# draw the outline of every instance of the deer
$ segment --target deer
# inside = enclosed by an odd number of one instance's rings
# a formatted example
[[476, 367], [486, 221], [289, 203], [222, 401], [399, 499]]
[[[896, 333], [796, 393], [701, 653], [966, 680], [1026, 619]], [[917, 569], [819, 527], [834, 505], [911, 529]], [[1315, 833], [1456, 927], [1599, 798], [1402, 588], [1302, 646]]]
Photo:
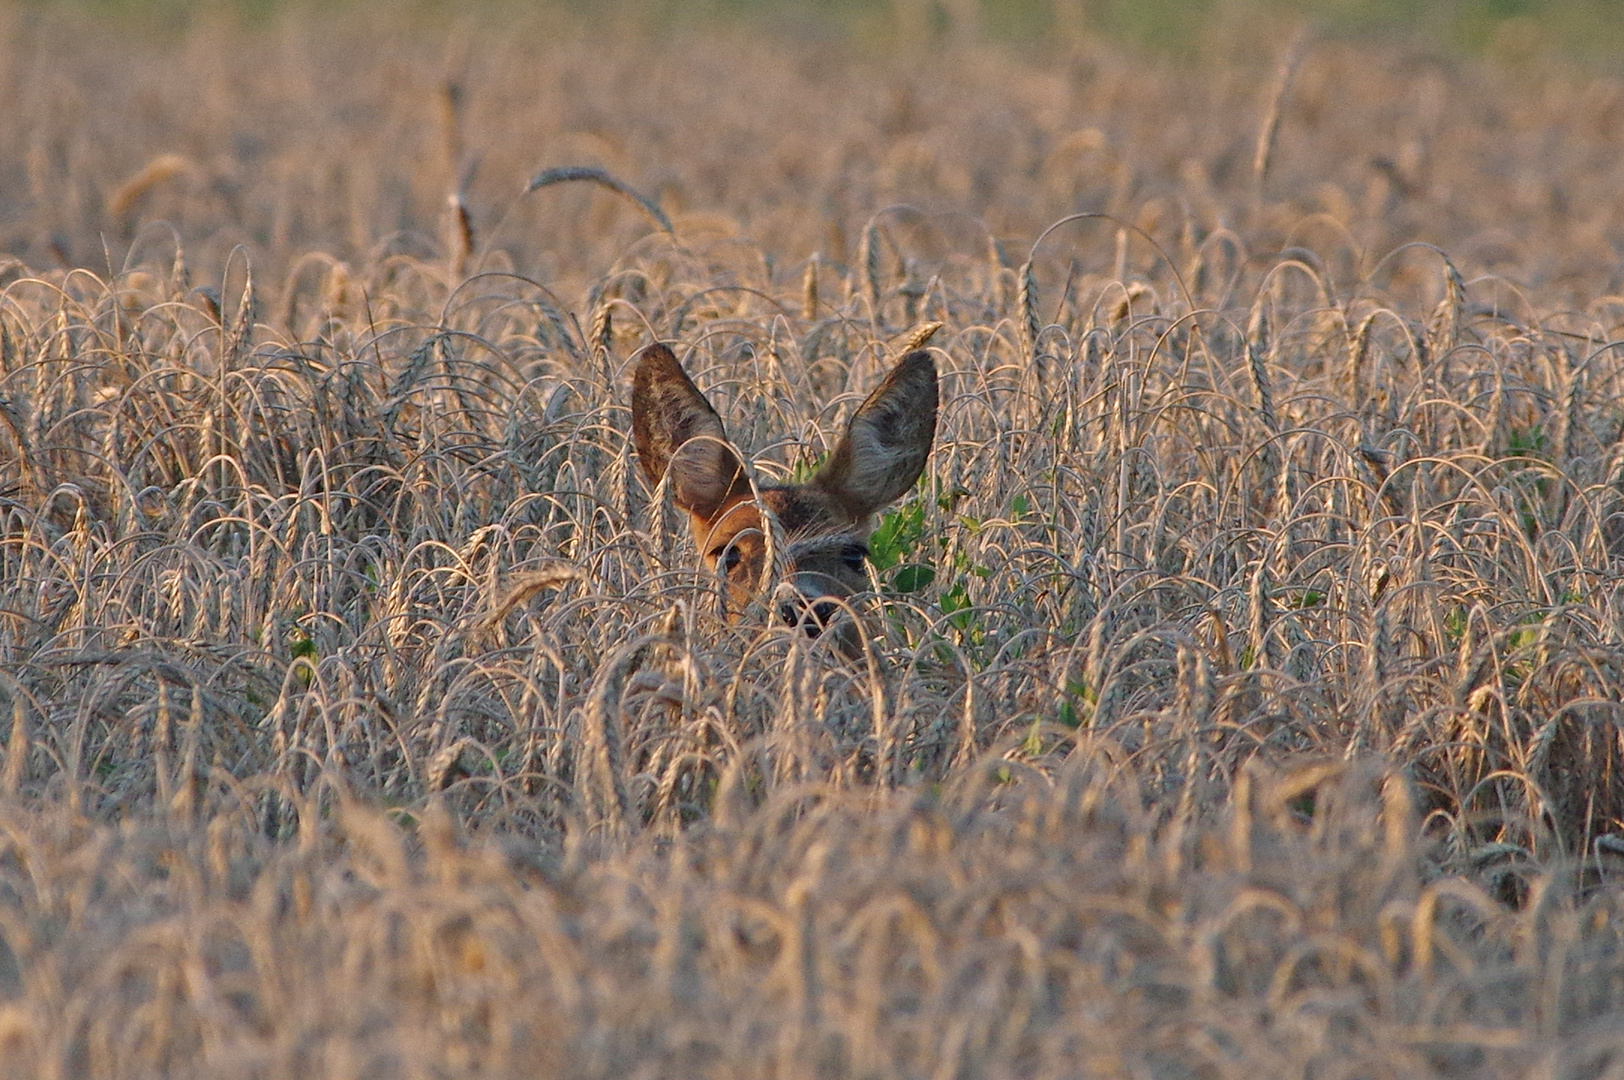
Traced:
[[[771, 591], [769, 607], [780, 623], [815, 638], [836, 627], [833, 637], [847, 653], [858, 647], [850, 598], [868, 589], [867, 557], [876, 514], [910, 490], [921, 475], [936, 435], [939, 384], [934, 359], [925, 348], [906, 352], [852, 415], [837, 445], [817, 472], [804, 483], [754, 484], [715, 409], [683, 369], [669, 346], [655, 341], [634, 356], [632, 404], [634, 445], [641, 470], [652, 491], [665, 482], [671, 501], [688, 515], [691, 533], [706, 570], [720, 578], [724, 617], [736, 622], [755, 601], [768, 595], [769, 572], [782, 569], [782, 578]], [[782, 536], [781, 543], [770, 548], [769, 536]], [[778, 565], [768, 565], [770, 549]]]

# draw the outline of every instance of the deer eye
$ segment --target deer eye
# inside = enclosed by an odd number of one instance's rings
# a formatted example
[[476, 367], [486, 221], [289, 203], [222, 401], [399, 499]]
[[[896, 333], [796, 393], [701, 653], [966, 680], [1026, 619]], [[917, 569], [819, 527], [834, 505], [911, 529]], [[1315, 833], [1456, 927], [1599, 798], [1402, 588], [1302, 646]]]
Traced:
[[860, 572], [864, 570], [865, 561], [869, 553], [866, 545], [852, 544], [844, 549], [841, 556], [843, 562], [848, 569]]
[[731, 573], [740, 563], [742, 556], [740, 551], [735, 545], [727, 544], [710, 551], [710, 557], [714, 560], [724, 573]]

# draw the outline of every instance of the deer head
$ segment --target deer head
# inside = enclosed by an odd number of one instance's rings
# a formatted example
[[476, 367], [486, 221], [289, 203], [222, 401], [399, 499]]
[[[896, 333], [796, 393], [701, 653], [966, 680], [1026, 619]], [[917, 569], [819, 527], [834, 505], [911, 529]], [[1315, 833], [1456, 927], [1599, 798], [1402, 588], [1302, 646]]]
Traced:
[[813, 478], [802, 484], [751, 486], [744, 464], [730, 442], [719, 416], [664, 343], [646, 346], [636, 357], [632, 399], [634, 438], [641, 469], [652, 488], [665, 479], [674, 502], [688, 513], [692, 534], [706, 567], [725, 577], [728, 612], [734, 616], [767, 589], [767, 512], [775, 517], [785, 542], [781, 554], [785, 586], [773, 595], [776, 617], [815, 636], [838, 621], [849, 596], [867, 588], [865, 561], [875, 513], [907, 492], [920, 476], [934, 438], [939, 386], [931, 353], [921, 349], [906, 354], [855, 412], [834, 451]]

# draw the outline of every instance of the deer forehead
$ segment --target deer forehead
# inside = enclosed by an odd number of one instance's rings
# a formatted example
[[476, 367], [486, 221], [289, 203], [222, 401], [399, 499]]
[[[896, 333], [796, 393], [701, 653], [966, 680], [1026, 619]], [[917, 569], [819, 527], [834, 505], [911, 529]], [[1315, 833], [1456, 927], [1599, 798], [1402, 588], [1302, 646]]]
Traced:
[[791, 537], [836, 534], [852, 532], [864, 523], [854, 517], [829, 493], [814, 484], [770, 487], [762, 491], [762, 502], [773, 512], [785, 534]]
[[760, 489], [759, 502], [747, 495], [729, 500], [713, 518], [708, 520], [693, 514], [693, 528], [705, 551], [709, 552], [733, 542], [743, 534], [765, 534], [761, 512], [763, 506], [772, 513], [784, 535], [791, 542], [791, 550], [803, 549], [810, 553], [830, 546], [835, 542], [866, 539], [868, 522], [853, 517], [833, 496], [813, 484], [764, 487]]

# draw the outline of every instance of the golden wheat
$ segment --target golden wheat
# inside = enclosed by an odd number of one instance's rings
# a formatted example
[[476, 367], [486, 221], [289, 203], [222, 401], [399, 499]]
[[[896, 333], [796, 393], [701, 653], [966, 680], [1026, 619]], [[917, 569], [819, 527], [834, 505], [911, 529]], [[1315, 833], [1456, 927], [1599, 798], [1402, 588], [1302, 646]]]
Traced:
[[[444, 35], [371, 8], [112, 40], [66, 12], [7, 18], [1, 168], [0, 401], [0, 1076], [857, 1076], [1612, 1075], [1624, 1053], [1619, 858], [1624, 827], [1624, 307], [1619, 284], [1615, 81], [1303, 38], [1285, 52], [1172, 67], [1087, 39], [1019, 53], [979, 41], [963, 4], [935, 62], [884, 64], [862, 46], [749, 28], [586, 27], [561, 10]], [[792, 629], [733, 621], [632, 454], [627, 359], [648, 340], [671, 340], [764, 482], [807, 476], [895, 355], [930, 343], [942, 375], [940, 430], [924, 477], [871, 542], [875, 613], [860, 663]]]

